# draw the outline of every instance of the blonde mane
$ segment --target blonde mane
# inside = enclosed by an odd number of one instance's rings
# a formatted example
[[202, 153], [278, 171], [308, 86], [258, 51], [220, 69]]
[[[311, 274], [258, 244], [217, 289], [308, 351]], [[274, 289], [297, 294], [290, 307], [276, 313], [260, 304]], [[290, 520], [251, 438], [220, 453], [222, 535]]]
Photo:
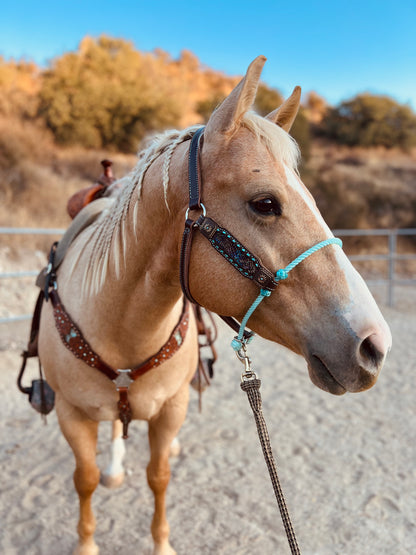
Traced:
[[251, 131], [258, 141], [263, 142], [271, 154], [277, 161], [285, 163], [287, 166], [296, 171], [300, 155], [299, 147], [296, 142], [289, 134], [276, 124], [260, 116], [253, 112], [248, 112], [242, 117], [241, 125], [247, 128]]
[[[183, 142], [190, 139], [200, 126], [196, 125], [181, 131], [172, 130], [155, 136], [148, 147], [138, 154], [139, 158], [138, 163], [128, 175], [118, 181], [121, 186], [117, 195], [113, 198], [109, 197], [109, 204], [92, 227], [92, 235], [88, 244], [92, 245], [88, 262], [85, 267], [82, 283], [82, 296], [86, 297], [98, 293], [103, 286], [107, 277], [111, 259], [118, 280], [125, 266], [127, 243], [127, 215], [132, 212], [134, 238], [138, 241], [136, 224], [138, 219], [138, 211], [144, 177], [149, 167], [160, 155], [164, 154], [163, 171], [163, 186], [165, 203], [168, 210], [167, 195], [169, 183], [169, 171], [171, 158], [176, 147]], [[283, 130], [275, 124], [249, 111], [241, 120], [241, 125], [249, 129], [258, 141], [263, 142], [274, 158], [284, 163], [296, 171], [299, 155], [299, 150], [295, 141]], [[76, 269], [83, 250], [82, 248], [72, 264], [71, 273]]]

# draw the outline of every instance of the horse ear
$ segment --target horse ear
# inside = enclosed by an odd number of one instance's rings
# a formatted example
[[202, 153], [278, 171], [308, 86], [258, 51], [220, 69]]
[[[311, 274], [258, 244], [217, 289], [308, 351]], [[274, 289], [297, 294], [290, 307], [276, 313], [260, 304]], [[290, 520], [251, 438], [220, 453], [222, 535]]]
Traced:
[[218, 108], [214, 111], [209, 120], [206, 127], [206, 136], [211, 132], [220, 133], [232, 132], [238, 125], [245, 113], [250, 110], [254, 102], [256, 95], [261, 72], [266, 60], [265, 56], [258, 56], [249, 66], [245, 76]]
[[298, 112], [300, 104], [301, 92], [301, 88], [298, 86], [296, 86], [293, 91], [290, 97], [277, 109], [272, 112], [266, 116], [266, 120], [267, 119], [275, 123], [281, 127], [286, 131], [289, 132], [292, 126]]

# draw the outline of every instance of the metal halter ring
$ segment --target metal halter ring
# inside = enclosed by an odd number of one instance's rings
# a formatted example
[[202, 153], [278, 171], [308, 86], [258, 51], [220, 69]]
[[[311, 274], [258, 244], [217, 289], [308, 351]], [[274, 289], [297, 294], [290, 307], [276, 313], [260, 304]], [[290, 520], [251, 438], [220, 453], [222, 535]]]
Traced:
[[[205, 218], [206, 214], [206, 209], [203, 203], [200, 203], [200, 207], [202, 210], [202, 214]], [[185, 216], [185, 220], [187, 220], [189, 215], [190, 208], [187, 208]]]

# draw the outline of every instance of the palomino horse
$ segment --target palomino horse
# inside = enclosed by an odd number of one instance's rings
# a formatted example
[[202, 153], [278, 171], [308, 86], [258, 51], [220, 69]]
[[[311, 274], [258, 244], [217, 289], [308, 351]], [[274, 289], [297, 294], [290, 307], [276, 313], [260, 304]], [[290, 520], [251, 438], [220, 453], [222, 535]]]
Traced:
[[[131, 369], [159, 352], [177, 325], [184, 305], [179, 276], [180, 245], [188, 203], [188, 157], [190, 140], [197, 130], [196, 126], [181, 132], [169, 132], [159, 137], [144, 153], [110, 206], [74, 240], [58, 272], [57, 287], [62, 302], [95, 353], [115, 369]], [[257, 57], [249, 67], [245, 77], [208, 120], [199, 154], [199, 167], [203, 188], [203, 203], [208, 215], [216, 220], [273, 271], [283, 267], [308, 248], [332, 236], [296, 170], [298, 149], [288, 133], [299, 108], [300, 91], [298, 87], [283, 105], [263, 119], [251, 111], [265, 57]], [[285, 346], [305, 357], [313, 383], [330, 393], [359, 392], [374, 385], [391, 343], [391, 334], [368, 289], [339, 246], [334, 243], [313, 254], [291, 271], [290, 276], [259, 306], [250, 319], [250, 328], [262, 336]], [[90, 501], [101, 477], [95, 461], [98, 422], [103, 420], [118, 421], [118, 390], [109, 378], [80, 360], [65, 345], [55, 325], [51, 304], [47, 302], [42, 315], [39, 350], [47, 378], [56, 393], [56, 406], [60, 427], [75, 455], [74, 483], [80, 499], [79, 542], [75, 552], [85, 555], [99, 552], [94, 540], [95, 521]], [[169, 543], [169, 528], [165, 513], [165, 494], [170, 474], [168, 458], [172, 444], [184, 420], [187, 409], [189, 384], [197, 364], [197, 335], [194, 317], [191, 311], [187, 333], [175, 354], [131, 383], [128, 394], [132, 418], [148, 421], [151, 456], [147, 471], [148, 483], [154, 494], [155, 510], [151, 527], [155, 554], [175, 553]], [[189, 288], [197, 302], [211, 311], [242, 320], [258, 291], [253, 281], [246, 279], [197, 232], [190, 253]], [[121, 482], [120, 426], [116, 424], [114, 436], [114, 461], [106, 481]]]

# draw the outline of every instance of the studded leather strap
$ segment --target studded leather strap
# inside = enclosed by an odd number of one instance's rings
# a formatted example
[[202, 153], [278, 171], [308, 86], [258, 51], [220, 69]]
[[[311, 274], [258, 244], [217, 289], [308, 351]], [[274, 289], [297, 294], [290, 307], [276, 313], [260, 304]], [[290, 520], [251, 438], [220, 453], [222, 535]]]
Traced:
[[262, 265], [261, 261], [255, 256], [245, 247], [226, 229], [220, 226], [211, 218], [200, 216], [195, 223], [202, 235], [207, 238], [212, 246], [245, 277], [253, 281], [258, 286], [263, 289], [274, 290], [277, 285], [272, 272]]
[[[68, 349], [73, 353], [75, 357], [80, 359], [89, 366], [98, 370], [108, 376], [111, 380], [115, 380], [120, 374], [119, 370], [114, 369], [103, 361], [98, 354], [95, 353], [65, 309], [56, 290], [52, 290], [50, 295], [54, 309], [54, 313], [55, 323], [64, 345]], [[129, 371], [129, 376], [134, 380], [171, 358], [180, 348], [185, 338], [189, 325], [189, 304], [185, 299], [183, 310], [179, 321], [175, 327], [168, 340], [157, 353], [138, 366]]]
[[131, 409], [128, 398], [128, 389], [130, 383], [149, 371], [157, 367], [169, 359], [179, 350], [185, 339], [189, 324], [189, 302], [185, 299], [182, 313], [179, 321], [175, 327], [168, 340], [157, 353], [135, 368], [123, 370], [113, 368], [103, 361], [99, 355], [94, 351], [84, 337], [81, 331], [67, 312], [56, 290], [52, 289], [49, 294], [53, 307], [53, 312], [56, 326], [64, 346], [73, 353], [75, 357], [81, 360], [89, 366], [98, 370], [114, 382], [119, 393], [118, 407], [119, 411], [119, 417], [123, 424], [123, 437], [127, 439], [128, 425], [131, 420]]

